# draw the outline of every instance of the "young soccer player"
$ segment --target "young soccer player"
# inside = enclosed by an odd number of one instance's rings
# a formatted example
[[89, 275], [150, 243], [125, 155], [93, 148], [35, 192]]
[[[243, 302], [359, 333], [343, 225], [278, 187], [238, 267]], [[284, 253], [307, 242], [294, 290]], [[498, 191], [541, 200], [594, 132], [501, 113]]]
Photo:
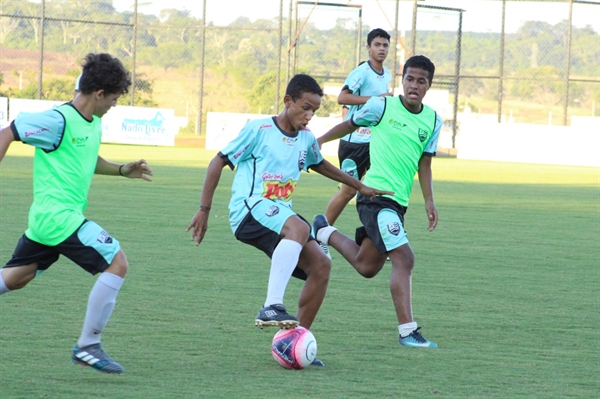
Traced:
[[[229, 205], [229, 219], [232, 230], [237, 239], [262, 251], [272, 260], [265, 303], [255, 318], [255, 325], [262, 327], [273, 326], [289, 328], [301, 325], [309, 330], [324, 299], [329, 279], [331, 263], [312, 236], [310, 223], [292, 210], [292, 198], [302, 171], [311, 169], [325, 176], [348, 185], [359, 191], [366, 198], [374, 198], [384, 192], [370, 188], [344, 173], [322, 157], [317, 141], [307, 125], [320, 106], [323, 93], [321, 88], [313, 78], [302, 73], [293, 77], [287, 87], [284, 99], [284, 110], [277, 116], [248, 122], [237, 137], [215, 156], [208, 167], [202, 189], [199, 208], [187, 229], [192, 231], [192, 238], [198, 246], [203, 239], [206, 231], [214, 193], [224, 167], [237, 168], [232, 188], [232, 195]], [[288, 314], [283, 303], [284, 293], [291, 276], [306, 280], [298, 300], [298, 317]]]
[[[369, 55], [369, 60], [358, 65], [348, 76], [338, 97], [338, 103], [347, 107], [348, 111], [343, 113], [344, 120], [350, 119], [372, 96], [386, 96], [390, 94], [391, 73], [383, 64], [388, 55], [390, 42], [390, 36], [384, 29], [373, 29], [367, 36], [367, 47]], [[338, 154], [340, 169], [356, 179], [361, 180], [370, 166], [369, 147], [371, 133], [369, 127], [360, 127], [340, 138]], [[333, 225], [347, 204], [356, 194], [356, 190], [350, 186], [342, 184], [340, 190], [331, 198], [325, 213], [329, 221]], [[326, 245], [322, 244], [323, 251], [329, 256], [329, 251]]]
[[365, 184], [381, 187], [395, 193], [369, 201], [359, 194], [357, 202], [357, 210], [363, 226], [356, 230], [356, 241], [342, 234], [329, 224], [325, 215], [317, 215], [313, 221], [313, 230], [319, 242], [333, 246], [365, 278], [375, 277], [382, 268], [388, 255], [392, 263], [390, 282], [391, 292], [399, 324], [399, 343], [406, 346], [436, 348], [436, 344], [425, 339], [420, 333], [417, 324], [413, 319], [411, 300], [411, 275], [414, 264], [414, 254], [409, 244], [403, 225], [404, 215], [408, 206], [414, 176], [417, 171], [429, 222], [428, 231], [434, 231], [438, 221], [438, 213], [434, 204], [431, 166], [432, 158], [435, 154], [442, 120], [434, 110], [421, 102], [431, 85], [435, 69], [433, 64], [426, 56], [415, 56], [406, 61], [403, 71], [403, 96], [393, 97], [374, 97], [368, 101], [363, 109], [357, 112], [349, 119], [335, 126], [318, 140], [320, 144], [340, 137], [360, 127], [371, 127], [371, 167], [366, 173]]
[[62, 254], [93, 275], [101, 273], [91, 291], [82, 332], [72, 352], [72, 361], [105, 373], [122, 373], [124, 369], [104, 352], [100, 344], [101, 334], [111, 315], [128, 267], [127, 259], [118, 241], [96, 223], [86, 219], [83, 213], [87, 205], [87, 196], [94, 173], [150, 180], [151, 170], [143, 159], [125, 164], [112, 163], [98, 155], [101, 138], [101, 118], [116, 102], [120, 95], [126, 93], [131, 82], [129, 73], [119, 60], [108, 54], [87, 54], [77, 93], [73, 101], [44, 112], [19, 115], [10, 125], [0, 131], [0, 162], [13, 141], [20, 141], [35, 147], [33, 179], [34, 183], [34, 198], [29, 214], [28, 228], [18, 242], [12, 257], [0, 273], [0, 295], [24, 287], [39, 274], [48, 269]]

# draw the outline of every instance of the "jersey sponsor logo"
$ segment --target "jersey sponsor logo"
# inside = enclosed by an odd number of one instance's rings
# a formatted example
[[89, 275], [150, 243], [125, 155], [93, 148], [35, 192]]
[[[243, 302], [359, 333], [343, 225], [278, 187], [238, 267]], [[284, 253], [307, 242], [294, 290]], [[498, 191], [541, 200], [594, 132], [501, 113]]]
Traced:
[[264, 124], [266, 125], [262, 125], [258, 128], [261, 129], [265, 128], [270, 128], [274, 126], [271, 124]]
[[271, 180], [279, 180], [279, 181], [283, 180], [284, 176], [284, 174], [283, 172], [275, 173], [268, 172], [264, 172], [261, 177], [262, 179], [262, 181]]
[[72, 144], [73, 144], [78, 147], [81, 147], [86, 145], [88, 139], [87, 135], [86, 137], [73, 137], [71, 140]]
[[398, 222], [392, 222], [394, 223], [389, 223], [387, 227], [389, 232], [397, 237], [400, 232], [400, 226]]
[[106, 244], [110, 244], [113, 242], [112, 238], [106, 231], [102, 231], [99, 235], [97, 239], [98, 242]]
[[303, 151], [299, 151], [298, 166], [299, 170], [303, 170], [306, 162], [307, 151], [305, 150], [301, 150]]
[[371, 129], [367, 127], [359, 127], [355, 132], [355, 133], [360, 134], [367, 135], [371, 135]]
[[389, 119], [388, 123], [390, 124], [392, 128], [399, 129], [401, 129], [407, 126], [405, 123], [398, 121], [397, 121], [393, 119]]
[[244, 148], [240, 150], [233, 155], [233, 158], [236, 159], [238, 158], [245, 153], [245, 151], [249, 148], [250, 144], [247, 144]]
[[419, 139], [421, 142], [425, 142], [430, 133], [426, 130], [419, 128], [418, 131], [418, 135]]
[[38, 129], [27, 131], [24, 133], [24, 137], [26, 138], [43, 133], [50, 130], [49, 129], [49, 128], [44, 127]]
[[288, 145], [293, 146], [298, 140], [298, 138], [296, 137], [283, 137], [282, 142], [287, 144]]
[[271, 217], [278, 214], [279, 212], [279, 207], [278, 207], [274, 205], [270, 207], [269, 208], [266, 212], [266, 216]]
[[280, 181], [270, 180], [272, 181], [265, 181], [263, 184], [264, 189], [263, 192], [263, 197], [274, 200], [275, 199], [281, 199], [285, 201], [289, 201], [294, 193], [297, 182], [290, 179], [283, 183]]

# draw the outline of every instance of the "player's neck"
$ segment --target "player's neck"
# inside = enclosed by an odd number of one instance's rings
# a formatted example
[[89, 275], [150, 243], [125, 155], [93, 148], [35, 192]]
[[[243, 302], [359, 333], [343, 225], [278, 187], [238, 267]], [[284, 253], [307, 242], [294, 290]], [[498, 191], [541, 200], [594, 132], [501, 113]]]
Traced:
[[292, 125], [289, 121], [285, 113], [286, 112], [284, 112], [274, 118], [276, 122], [278, 127], [285, 132], [293, 135], [297, 133], [297, 131]]
[[400, 99], [405, 108], [409, 111], [415, 114], [417, 114], [421, 112], [423, 107], [422, 101], [416, 104], [411, 104], [406, 100], [405, 96], [400, 96]]
[[369, 59], [369, 64], [373, 70], [379, 73], [379, 74], [383, 73], [383, 62], [381, 62], [371, 59]]
[[94, 113], [95, 109], [95, 105], [93, 101], [90, 97], [83, 94], [79, 93], [71, 103], [77, 110], [82, 116], [88, 120], [92, 120]]

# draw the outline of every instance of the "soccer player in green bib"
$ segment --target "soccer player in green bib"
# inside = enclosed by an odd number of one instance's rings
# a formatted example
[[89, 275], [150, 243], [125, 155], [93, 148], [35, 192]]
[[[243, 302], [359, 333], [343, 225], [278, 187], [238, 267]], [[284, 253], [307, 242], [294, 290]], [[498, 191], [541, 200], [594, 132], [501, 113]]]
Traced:
[[83, 65], [83, 71], [78, 83], [78, 91], [73, 101], [46, 112], [21, 114], [7, 127], [0, 131], [0, 162], [13, 141], [20, 141], [35, 147], [33, 178], [34, 184], [33, 203], [30, 209], [28, 228], [18, 242], [12, 257], [0, 272], [0, 295], [22, 288], [58, 260], [60, 255], [65, 256], [93, 275], [100, 274], [90, 293], [82, 332], [72, 352], [73, 362], [107, 373], [122, 373], [124, 369], [104, 352], [100, 343], [101, 334], [111, 315], [128, 267], [127, 259], [118, 241], [96, 223], [86, 219], [83, 213], [87, 205], [87, 196], [94, 174], [139, 178], [150, 181], [151, 170], [144, 159], [124, 164], [112, 163], [99, 156], [101, 137], [101, 118], [131, 86], [130, 75], [119, 60], [108, 54], [88, 54]]
[[385, 195], [370, 201], [359, 195], [357, 202], [357, 210], [363, 227], [357, 228], [355, 241], [330, 226], [325, 215], [317, 215], [313, 221], [313, 229], [319, 242], [332, 246], [364, 277], [370, 278], [378, 274], [389, 256], [392, 263], [390, 288], [399, 324], [399, 343], [405, 346], [435, 348], [437, 344], [424, 338], [412, 316], [411, 291], [411, 276], [414, 263], [414, 254], [409, 244], [403, 225], [404, 215], [408, 207], [414, 176], [418, 172], [419, 182], [425, 202], [425, 209], [429, 222], [428, 230], [433, 232], [439, 220], [433, 197], [431, 162], [436, 150], [442, 119], [434, 110], [421, 102], [431, 85], [435, 69], [434, 65], [427, 57], [419, 55], [409, 58], [404, 66], [402, 82], [404, 95], [395, 97], [373, 97], [349, 119], [335, 126], [318, 140], [320, 144], [339, 138], [359, 127], [371, 127], [370, 153], [372, 165], [365, 175], [364, 184], [393, 192], [395, 195]]

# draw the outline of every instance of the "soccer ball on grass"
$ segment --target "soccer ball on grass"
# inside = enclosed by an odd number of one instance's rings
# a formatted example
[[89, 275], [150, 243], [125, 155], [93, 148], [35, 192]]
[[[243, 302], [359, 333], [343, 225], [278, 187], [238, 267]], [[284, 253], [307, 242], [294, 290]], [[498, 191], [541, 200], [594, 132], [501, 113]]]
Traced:
[[272, 341], [272, 354], [275, 360], [283, 367], [289, 369], [303, 369], [312, 363], [316, 356], [317, 350], [317, 345], [314, 335], [307, 329], [301, 326], [291, 329], [282, 329], [276, 333]]

